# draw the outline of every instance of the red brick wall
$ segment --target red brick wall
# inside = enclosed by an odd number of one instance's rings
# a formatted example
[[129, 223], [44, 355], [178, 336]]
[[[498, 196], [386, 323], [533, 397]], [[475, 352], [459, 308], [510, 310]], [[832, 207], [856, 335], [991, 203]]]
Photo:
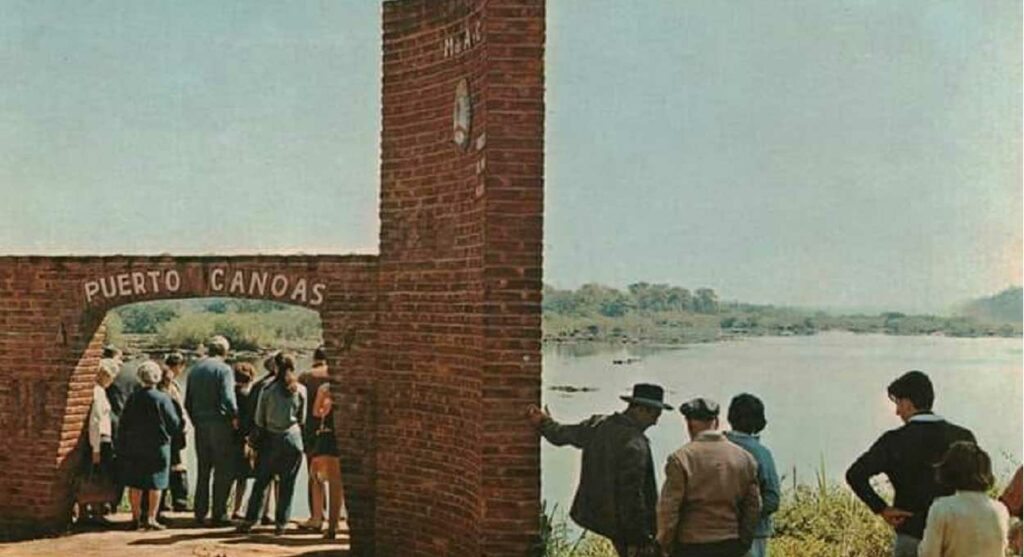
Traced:
[[[384, 34], [380, 297], [377, 549], [381, 555], [525, 555], [538, 532], [539, 462], [537, 437], [522, 418], [525, 406], [540, 399], [540, 316], [543, 173], [543, 76], [544, 4], [538, 1], [405, 0], [384, 3]], [[452, 116], [456, 87], [463, 78], [469, 83], [473, 112], [469, 146], [463, 150], [453, 142]]]
[[[346, 486], [354, 536], [372, 541], [374, 508], [373, 368], [377, 285], [376, 256], [260, 256], [256, 257], [0, 257], [0, 430], [0, 470], [0, 535], [7, 537], [59, 531], [65, 526], [71, 502], [70, 481], [81, 456], [78, 451], [91, 399], [91, 388], [105, 333], [100, 323], [110, 308], [143, 300], [216, 296], [263, 297], [310, 307], [320, 313], [332, 370], [341, 384], [338, 421], [345, 454]], [[231, 291], [229, 278], [220, 291], [211, 289], [210, 274], [215, 269], [223, 269], [227, 278], [240, 271], [250, 278], [253, 273], [287, 276], [291, 286], [284, 295], [253, 296]], [[112, 298], [87, 290], [89, 283], [112, 276], [118, 289]], [[154, 290], [149, 272], [167, 274], [172, 271], [181, 279], [173, 292], [158, 279], [159, 291]], [[306, 304], [293, 297], [298, 282], [307, 279]], [[311, 285], [321, 281], [325, 287], [314, 299]]]

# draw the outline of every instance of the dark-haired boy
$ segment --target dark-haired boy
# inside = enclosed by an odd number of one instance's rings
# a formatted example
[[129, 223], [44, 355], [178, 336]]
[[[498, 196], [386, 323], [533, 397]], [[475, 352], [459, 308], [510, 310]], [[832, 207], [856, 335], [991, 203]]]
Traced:
[[772, 515], [779, 509], [781, 496], [780, 481], [771, 451], [760, 442], [759, 434], [767, 424], [763, 402], [757, 396], [747, 393], [734, 396], [730, 404], [727, 416], [732, 431], [723, 432], [726, 438], [752, 455], [757, 463], [757, 478], [762, 504], [760, 516], [747, 557], [768, 557], [768, 540], [773, 532]]
[[[915, 557], [922, 537], [929, 508], [935, 498], [952, 494], [951, 490], [936, 481], [934, 468], [955, 441], [975, 441], [974, 435], [967, 429], [953, 424], [932, 412], [934, 393], [932, 383], [925, 373], [915, 370], [903, 374], [887, 387], [888, 396], [895, 406], [895, 412], [905, 424], [901, 427], [884, 433], [868, 450], [852, 464], [846, 474], [847, 482], [859, 498], [894, 528], [896, 533], [893, 543], [893, 557]], [[870, 478], [885, 473], [895, 490], [892, 506], [885, 502], [871, 486]]]

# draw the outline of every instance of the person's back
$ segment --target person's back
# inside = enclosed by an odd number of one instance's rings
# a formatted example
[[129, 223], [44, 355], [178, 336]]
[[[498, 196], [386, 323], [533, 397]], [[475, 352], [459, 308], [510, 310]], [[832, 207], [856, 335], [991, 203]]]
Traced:
[[129, 397], [122, 415], [122, 426], [120, 434], [120, 445], [124, 453], [137, 454], [144, 454], [170, 442], [172, 437], [182, 425], [170, 396], [156, 389], [138, 389]]
[[189, 371], [186, 394], [186, 409], [192, 422], [197, 425], [211, 421], [231, 420], [237, 416], [237, 403], [235, 399], [233, 373], [230, 367], [218, 358], [209, 357], [199, 362]]
[[[205, 522], [207, 511], [212, 510], [213, 525], [227, 524], [227, 501], [231, 486], [235, 479], [234, 430], [237, 426], [238, 409], [235, 394], [234, 372], [223, 361], [230, 347], [227, 339], [218, 336], [211, 339], [208, 344], [210, 356], [194, 366], [189, 373], [185, 398], [185, 408], [194, 426], [197, 463], [197, 483], [194, 500], [194, 511], [197, 522]], [[212, 472], [213, 478], [212, 508], [210, 504], [210, 478]]]
[[120, 422], [121, 415], [128, 399], [141, 385], [134, 370], [129, 370], [114, 358], [105, 358], [101, 361], [101, 365], [115, 366], [118, 371], [112, 382], [105, 390], [110, 407], [112, 433], [116, 437]]
[[761, 443], [759, 435], [767, 425], [764, 403], [755, 395], [748, 393], [741, 393], [731, 400], [728, 412], [728, 421], [733, 430], [724, 433], [727, 439], [752, 455], [757, 463], [758, 486], [762, 504], [760, 516], [747, 557], [765, 557], [769, 554], [768, 540], [773, 534], [772, 514], [778, 510], [781, 497], [780, 481], [771, 451]]
[[934, 468], [952, 444], [958, 441], [975, 442], [973, 434], [967, 429], [949, 422], [929, 412], [914, 415], [901, 427], [887, 432], [863, 455], [851, 466], [847, 474], [851, 487], [863, 499], [869, 502], [874, 491], [868, 492], [862, 487], [868, 483], [871, 476], [881, 473], [886, 475], [893, 487], [894, 495], [893, 507], [914, 513], [895, 528], [896, 532], [906, 534], [918, 539], [922, 536], [929, 508], [935, 498], [953, 494], [953, 490], [938, 483], [935, 478]]
[[[650, 454], [649, 443], [642, 430], [627, 417], [620, 413], [607, 416], [594, 416], [586, 422], [591, 431], [581, 437], [582, 450], [580, 483], [569, 514], [579, 525], [613, 539], [619, 539], [627, 528], [620, 521], [618, 509], [620, 494], [616, 482], [622, 461], [632, 455]], [[654, 525], [653, 507], [636, 509], [641, 515], [634, 518], [639, 522]], [[654, 481], [652, 468], [652, 476], [645, 478], [641, 488], [650, 492], [648, 499], [653, 503], [656, 499], [656, 486], [646, 484]]]
[[934, 521], [944, 532], [941, 545], [937, 544], [934, 549], [929, 537], [924, 537], [920, 557], [1003, 557], [1005, 553], [1009, 516], [1005, 507], [982, 492], [966, 491], [959, 491], [953, 495], [937, 498], [928, 512], [929, 522]]
[[757, 483], [757, 464], [752, 455], [742, 448], [728, 441], [722, 433], [717, 431], [709, 431], [700, 433], [697, 438], [670, 455], [668, 466], [676, 466], [682, 471], [686, 481], [686, 494], [681, 506], [677, 542], [689, 544], [707, 543], [739, 538], [741, 513], [740, 503]]
[[954, 495], [937, 498], [928, 512], [926, 526], [916, 557], [1003, 557], [1006, 553], [1009, 515], [1003, 504], [989, 497], [986, 492], [993, 487], [995, 480], [992, 473], [991, 460], [987, 453], [972, 442], [959, 441], [953, 444], [935, 468], [935, 477], [938, 482], [956, 491]]
[[643, 431], [657, 422], [663, 410], [672, 408], [663, 402], [664, 392], [660, 385], [636, 384], [632, 396], [621, 396], [629, 405], [625, 412], [607, 416], [597, 415], [578, 424], [564, 425], [555, 421], [545, 412], [535, 407], [528, 408], [528, 417], [544, 438], [556, 446], [570, 445], [583, 450], [580, 480], [570, 514], [577, 524], [610, 539], [619, 555], [647, 554], [655, 549], [657, 489], [649, 443]]
[[[935, 498], [953, 493], [951, 488], [942, 486], [935, 478], [934, 470], [950, 446], [959, 441], [974, 442], [974, 436], [969, 430], [948, 422], [931, 411], [936, 396], [930, 378], [920, 370], [910, 370], [891, 382], [886, 389], [888, 397], [894, 405], [895, 413], [905, 425], [885, 433], [851, 465], [846, 474], [847, 483], [859, 498], [895, 530], [892, 547], [894, 557], [917, 557], [929, 508]], [[872, 477], [885, 474], [893, 487], [894, 494], [892, 504], [887, 503], [871, 484]]]

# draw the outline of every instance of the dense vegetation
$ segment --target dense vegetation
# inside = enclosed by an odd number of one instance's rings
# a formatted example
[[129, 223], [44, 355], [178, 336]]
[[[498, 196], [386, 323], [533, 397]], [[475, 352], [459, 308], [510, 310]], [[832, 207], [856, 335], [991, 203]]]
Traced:
[[828, 330], [905, 335], [939, 334], [962, 337], [995, 336], [1016, 336], [1021, 334], [1021, 317], [1018, 309], [1016, 321], [997, 321], [983, 318], [980, 311], [956, 316], [914, 315], [892, 312], [869, 315], [838, 315], [822, 311], [721, 301], [713, 289], [702, 288], [692, 291], [682, 287], [641, 282], [629, 285], [625, 291], [594, 284], [585, 285], [575, 290], [561, 290], [545, 285], [543, 302], [545, 339], [555, 341], [578, 341], [582, 340], [625, 341], [670, 344], [711, 341], [735, 336], [780, 335], [806, 335]]
[[321, 323], [317, 313], [307, 309], [264, 300], [243, 300], [212, 298], [179, 302], [154, 302], [134, 304], [117, 308], [107, 316], [108, 334], [112, 342], [122, 344], [130, 342], [159, 345], [166, 348], [193, 349], [214, 334], [224, 335], [237, 350], [257, 350], [274, 347], [306, 348], [315, 347], [321, 340]]
[[[769, 554], [790, 557], [886, 557], [891, 555], [891, 530], [845, 487], [826, 483], [821, 478], [815, 486], [800, 485], [786, 490], [779, 510], [775, 516], [776, 533], [769, 543]], [[570, 527], [563, 513], [553, 512], [551, 516], [542, 517], [542, 536], [545, 547], [542, 557], [616, 557], [616, 552], [607, 540], [591, 533], [579, 533]]]

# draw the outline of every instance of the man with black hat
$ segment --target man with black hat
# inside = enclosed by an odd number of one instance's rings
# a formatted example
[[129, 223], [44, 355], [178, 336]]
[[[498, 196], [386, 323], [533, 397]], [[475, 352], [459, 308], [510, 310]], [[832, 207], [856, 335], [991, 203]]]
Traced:
[[[929, 508], [935, 498], [953, 494], [953, 489], [937, 482], [935, 475], [935, 467], [955, 441], [976, 441], [969, 430], [946, 421], [931, 410], [935, 398], [931, 381], [925, 373], [913, 369], [892, 382], [887, 389], [889, 399], [895, 404], [895, 412], [905, 424], [901, 427], [886, 432], [862, 455], [851, 465], [846, 475], [847, 482], [859, 498], [896, 530], [893, 545], [893, 557], [916, 557], [925, 526]], [[885, 473], [893, 487], [895, 495], [891, 506], [879, 496], [870, 483], [870, 478]]]
[[556, 446], [571, 445], [583, 450], [580, 481], [570, 514], [574, 521], [582, 527], [609, 538], [620, 556], [654, 556], [659, 554], [654, 537], [655, 529], [657, 490], [649, 442], [643, 432], [657, 422], [663, 410], [672, 410], [671, 406], [664, 403], [664, 391], [660, 386], [649, 384], [636, 384], [632, 396], [619, 397], [630, 404], [625, 411], [608, 415], [596, 415], [576, 425], [561, 425], [545, 412], [532, 405], [528, 410], [528, 418], [546, 439]]
[[742, 557], [750, 548], [761, 510], [756, 461], [747, 451], [729, 441], [718, 429], [719, 404], [705, 398], [696, 398], [683, 404], [679, 409], [685, 417], [691, 441], [668, 457], [665, 482], [658, 507], [658, 541], [666, 553], [674, 557]]

